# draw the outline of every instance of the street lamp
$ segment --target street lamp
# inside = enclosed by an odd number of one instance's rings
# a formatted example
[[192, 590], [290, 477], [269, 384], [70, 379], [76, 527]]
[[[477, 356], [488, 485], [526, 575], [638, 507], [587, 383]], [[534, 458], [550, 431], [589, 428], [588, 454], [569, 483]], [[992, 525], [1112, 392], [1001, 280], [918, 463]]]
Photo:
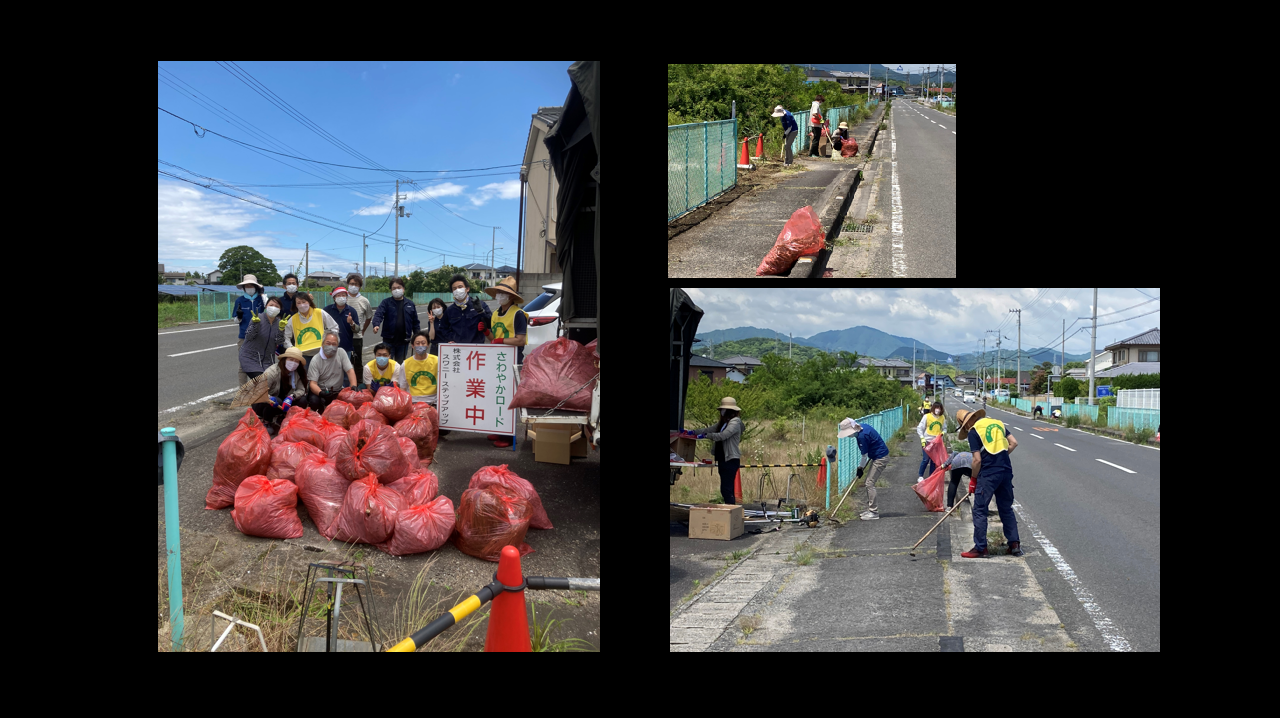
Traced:
[[490, 255], [491, 255], [490, 264], [488, 265], [493, 272], [494, 270], [494, 275], [496, 278], [496, 270], [494, 267], [493, 263], [496, 256], [496, 249], [501, 249], [504, 247], [492, 247]]

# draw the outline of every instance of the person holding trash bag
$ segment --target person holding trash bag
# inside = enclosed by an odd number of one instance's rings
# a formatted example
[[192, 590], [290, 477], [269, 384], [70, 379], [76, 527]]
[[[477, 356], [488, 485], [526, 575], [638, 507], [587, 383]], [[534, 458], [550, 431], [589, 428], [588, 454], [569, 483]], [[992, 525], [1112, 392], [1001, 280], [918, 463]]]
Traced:
[[278, 358], [276, 349], [283, 346], [283, 334], [276, 319], [280, 311], [280, 301], [272, 296], [266, 303], [265, 309], [261, 316], [256, 312], [250, 312], [249, 328], [239, 351], [239, 358], [241, 370], [250, 380], [265, 372]]
[[358, 383], [348, 354], [340, 350], [338, 331], [327, 331], [324, 337], [321, 352], [313, 358], [307, 369], [307, 378], [309, 386], [308, 403], [311, 409], [321, 412], [337, 397], [343, 386], [343, 376], [345, 375], [349, 384], [355, 386], [358, 392], [366, 389], [363, 383]]
[[[341, 351], [346, 352], [354, 367], [360, 361], [354, 352], [354, 333], [359, 327], [359, 316], [357, 311], [348, 304], [349, 299], [348, 290], [341, 286], [333, 288], [331, 295], [335, 302], [321, 310], [333, 318], [338, 327], [340, 339], [339, 345]], [[344, 388], [348, 386], [344, 379]]]
[[374, 314], [372, 322], [374, 334], [381, 334], [383, 342], [387, 344], [393, 358], [398, 362], [402, 362], [405, 358], [411, 338], [420, 329], [420, 322], [416, 308], [411, 298], [405, 296], [405, 281], [397, 277], [391, 279], [390, 284], [392, 296], [382, 301]]
[[849, 417], [839, 424], [838, 438], [855, 437], [864, 460], [863, 465], [857, 468], [857, 478], [863, 478], [864, 469], [870, 466], [870, 471], [867, 475], [865, 483], [868, 495], [868, 509], [859, 516], [863, 520], [877, 520], [879, 508], [875, 503], [876, 497], [875, 482], [882, 471], [887, 467], [889, 454], [886, 444], [875, 429], [867, 425], [861, 425]]
[[294, 299], [298, 314], [282, 319], [281, 325], [284, 332], [286, 346], [297, 346], [305, 358], [305, 364], [308, 369], [312, 359], [319, 354], [325, 334], [329, 332], [338, 333], [338, 326], [333, 317], [316, 307], [312, 295], [301, 290], [295, 294]]
[[[244, 292], [243, 296], [237, 298], [233, 312], [233, 318], [239, 322], [239, 338], [237, 344], [237, 354], [244, 343], [245, 334], [249, 327], [251, 319], [264, 311], [263, 286], [257, 282], [255, 275], [245, 274], [242, 283], [235, 285]], [[239, 385], [245, 384], [249, 379], [245, 371], [241, 368], [238, 372]]]
[[783, 141], [784, 145], [784, 167], [790, 167], [793, 163], [793, 157], [792, 150], [793, 142], [798, 132], [798, 125], [792, 114], [780, 105], [777, 105], [771, 116], [778, 117], [782, 118], [782, 122], [784, 135]]
[[1016, 516], [1013, 510], [1013, 475], [1010, 455], [1018, 444], [1016, 438], [1008, 435], [1006, 426], [998, 420], [986, 418], [985, 410], [969, 411], [959, 409], [956, 417], [960, 425], [958, 436], [967, 437], [972, 454], [972, 475], [970, 481], [970, 493], [974, 494], [972, 503], [975, 543], [973, 548], [961, 554], [965, 558], [987, 557], [987, 516], [988, 504], [994, 495], [1011, 556], [1023, 555], [1020, 545]]
[[737, 500], [735, 493], [735, 480], [740, 464], [740, 441], [745, 426], [740, 418], [740, 410], [734, 397], [723, 397], [719, 407], [721, 419], [717, 425], [694, 430], [698, 438], [708, 438], [714, 442], [714, 457], [719, 470], [722, 500], [726, 504], [736, 504]]
[[375, 396], [382, 387], [395, 385], [408, 392], [408, 386], [405, 379], [403, 365], [390, 358], [390, 351], [385, 343], [379, 343], [374, 348], [375, 358], [366, 364], [363, 369], [363, 375], [364, 383], [369, 386]]
[[941, 402], [936, 401], [932, 403], [931, 411], [923, 416], [916, 429], [921, 441], [923, 457], [920, 465], [918, 483], [922, 482], [926, 474], [932, 474], [935, 469], [934, 463], [923, 449], [929, 440], [944, 433], [945, 425], [945, 419], [943, 415], [943, 406]]
[[277, 361], [266, 369], [262, 376], [268, 383], [268, 401], [253, 404], [252, 408], [262, 421], [272, 436], [276, 434], [283, 418], [294, 403], [301, 406], [306, 405], [307, 383], [303, 371], [304, 357], [296, 347], [288, 347]]
[[848, 129], [847, 122], [843, 121], [839, 123], [838, 128], [832, 136], [832, 142], [834, 151], [839, 151], [842, 149], [843, 143], [848, 140]]

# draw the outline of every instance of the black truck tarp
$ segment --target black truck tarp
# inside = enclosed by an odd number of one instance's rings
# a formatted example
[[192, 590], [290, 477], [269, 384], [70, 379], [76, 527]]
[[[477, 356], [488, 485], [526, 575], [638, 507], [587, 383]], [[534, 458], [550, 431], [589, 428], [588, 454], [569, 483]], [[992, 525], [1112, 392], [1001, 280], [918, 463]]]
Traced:
[[671, 358], [671, 430], [679, 430], [683, 428], [684, 405], [686, 399], [691, 352], [698, 326], [704, 313], [683, 290], [673, 287], [670, 291], [671, 307], [670, 352]]
[[563, 273], [560, 313], [564, 321], [588, 319], [596, 321], [598, 341], [599, 311], [598, 278], [600, 271], [599, 228], [599, 158], [600, 140], [599, 63], [595, 61], [574, 62], [567, 70], [572, 82], [562, 113], [544, 139], [559, 186], [556, 198], [557, 219], [556, 242], [557, 261]]

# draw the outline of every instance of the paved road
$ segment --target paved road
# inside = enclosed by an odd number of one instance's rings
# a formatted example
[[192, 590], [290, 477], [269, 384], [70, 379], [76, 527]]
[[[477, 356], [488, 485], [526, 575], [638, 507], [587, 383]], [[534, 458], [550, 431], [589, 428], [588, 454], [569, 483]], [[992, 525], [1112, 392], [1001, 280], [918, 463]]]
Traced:
[[[239, 335], [237, 323], [219, 322], [197, 325], [186, 325], [158, 330], [158, 411], [163, 414], [168, 409], [182, 407], [189, 409], [198, 408], [218, 395], [228, 396], [237, 386], [238, 358], [236, 345]], [[364, 362], [372, 358], [372, 347], [380, 341], [370, 327], [365, 336]], [[425, 317], [427, 308], [421, 304], [418, 316]]]
[[[1134, 650], [1156, 651], [1160, 650], [1160, 589], [1159, 450], [1038, 422], [989, 406], [988, 415], [1005, 422], [1020, 444], [1013, 458], [1016, 501], [1069, 565], [1096, 603]], [[1078, 602], [1058, 571], [1041, 580], [1055, 607]], [[962, 406], [961, 400], [949, 396], [945, 401], [949, 416]], [[1035, 541], [1021, 525], [1023, 542]]]
[[889, 149], [893, 164], [880, 170], [889, 174], [889, 183], [884, 186], [881, 195], [889, 205], [890, 241], [882, 244], [873, 263], [872, 276], [928, 277], [957, 277], [956, 236], [956, 119], [909, 102], [895, 102], [891, 113], [892, 129]]

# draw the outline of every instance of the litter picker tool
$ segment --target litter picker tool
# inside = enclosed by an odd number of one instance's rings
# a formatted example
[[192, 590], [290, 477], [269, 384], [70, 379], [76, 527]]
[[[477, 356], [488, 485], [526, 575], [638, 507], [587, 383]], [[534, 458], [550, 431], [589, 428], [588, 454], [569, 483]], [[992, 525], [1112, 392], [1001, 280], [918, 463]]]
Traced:
[[964, 501], [970, 499], [971, 494], [967, 492], [958, 503], [957, 501], [952, 508], [947, 511], [944, 515], [909, 551], [909, 555], [915, 556], [915, 549], [935, 530], [950, 516], [952, 512], [959, 508]]

